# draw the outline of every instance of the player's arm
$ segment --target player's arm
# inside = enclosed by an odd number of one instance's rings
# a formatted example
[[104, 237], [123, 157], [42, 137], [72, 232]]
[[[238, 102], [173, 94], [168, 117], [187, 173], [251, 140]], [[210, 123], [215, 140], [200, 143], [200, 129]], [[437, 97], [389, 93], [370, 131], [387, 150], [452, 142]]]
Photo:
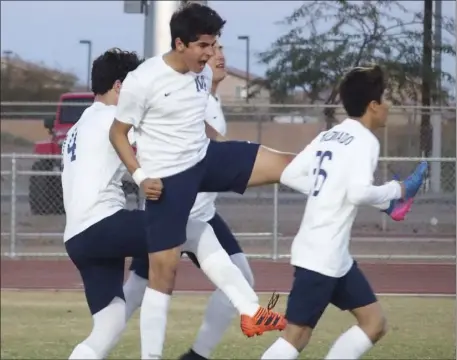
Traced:
[[312, 142], [302, 151], [297, 155], [295, 157], [284, 170], [280, 178], [280, 183], [289, 187], [295, 190], [304, 194], [308, 195], [310, 191], [311, 185], [309, 174], [309, 169], [312, 164], [314, 151], [312, 149]]
[[206, 135], [212, 140], [220, 142], [229, 140], [226, 137], [221, 134], [213, 127], [206, 121], [205, 120], [205, 125]]
[[113, 146], [121, 160], [124, 164], [138, 186], [147, 177], [142, 170], [131, 145], [131, 141], [129, 133], [133, 127], [138, 127], [143, 118], [146, 107], [146, 92], [130, 73], [124, 81], [120, 92], [114, 120], [110, 128], [109, 137]]
[[133, 125], [122, 122], [115, 118], [111, 126], [110, 131], [110, 140], [112, 144], [118, 155], [131, 174], [133, 174], [140, 166], [137, 160], [129, 139], [129, 134]]
[[373, 177], [379, 154], [379, 147], [371, 144], [365, 147], [354, 144], [356, 147], [352, 154], [352, 159], [350, 159], [350, 166], [351, 170], [348, 181], [347, 196], [349, 201], [356, 205], [368, 205], [376, 207], [383, 210], [387, 209], [391, 200], [399, 199], [403, 197], [403, 187], [401, 183], [397, 181], [392, 181], [380, 186], [373, 186]]

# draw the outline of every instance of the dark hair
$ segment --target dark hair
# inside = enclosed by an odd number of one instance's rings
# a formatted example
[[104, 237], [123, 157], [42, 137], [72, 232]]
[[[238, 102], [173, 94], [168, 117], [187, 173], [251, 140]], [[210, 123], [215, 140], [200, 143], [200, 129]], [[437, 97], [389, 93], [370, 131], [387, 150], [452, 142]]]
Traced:
[[201, 35], [209, 35], [220, 36], [222, 29], [226, 22], [226, 21], [221, 18], [218, 13], [209, 7], [198, 3], [186, 3], [176, 11], [175, 11], [170, 20], [171, 45], [172, 49], [176, 48], [175, 40], [179, 37], [186, 46], [191, 42], [197, 41]]
[[349, 117], [360, 117], [364, 115], [370, 102], [375, 101], [381, 103], [383, 94], [385, 89], [384, 76], [381, 66], [375, 65], [368, 67], [357, 67], [350, 70], [343, 78], [340, 84], [339, 91], [339, 95], [342, 102], [343, 106]]
[[107, 51], [94, 60], [93, 63], [91, 73], [91, 86], [92, 92], [96, 95], [102, 95], [112, 89], [116, 81], [123, 82], [129, 72], [134, 70], [143, 62], [135, 52], [122, 51], [118, 48], [114, 48]]

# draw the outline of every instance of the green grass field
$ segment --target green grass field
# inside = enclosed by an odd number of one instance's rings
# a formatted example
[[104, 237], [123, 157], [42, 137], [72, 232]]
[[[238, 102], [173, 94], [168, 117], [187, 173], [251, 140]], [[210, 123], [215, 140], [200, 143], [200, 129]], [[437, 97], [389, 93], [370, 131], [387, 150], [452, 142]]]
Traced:
[[[87, 335], [91, 328], [91, 320], [85, 302], [83, 294], [78, 292], [1, 292], [1, 359], [64, 359], [68, 357], [73, 347]], [[385, 297], [381, 299], [389, 320], [389, 333], [381, 342], [366, 355], [366, 359], [455, 359], [455, 300], [450, 298]], [[167, 339], [165, 347], [164, 359], [177, 358], [191, 346], [201, 321], [207, 297], [203, 295], [179, 295], [174, 296], [169, 317]], [[236, 319], [214, 354], [214, 359], [259, 359], [264, 350], [276, 339], [279, 333], [270, 333], [257, 338], [247, 339], [241, 334]], [[307, 359], [323, 358], [334, 339], [353, 323], [351, 316], [330, 307], [316, 331], [310, 345], [303, 353], [301, 358]], [[137, 313], [130, 323], [124, 336], [111, 355], [111, 359], [139, 359], [139, 325]], [[281, 311], [285, 309], [286, 296], [282, 296], [277, 306]], [[262, 303], [268, 302], [268, 296], [262, 296]]]

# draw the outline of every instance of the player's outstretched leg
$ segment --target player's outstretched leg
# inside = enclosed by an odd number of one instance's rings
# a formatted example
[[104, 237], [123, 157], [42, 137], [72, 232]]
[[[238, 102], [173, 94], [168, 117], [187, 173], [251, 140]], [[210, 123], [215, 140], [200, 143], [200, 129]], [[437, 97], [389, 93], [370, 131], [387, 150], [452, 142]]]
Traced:
[[185, 251], [192, 252], [196, 257], [202, 270], [213, 283], [218, 288], [228, 297], [241, 316], [241, 328], [244, 334], [249, 337], [262, 334], [267, 331], [282, 330], [285, 328], [286, 322], [282, 315], [271, 310], [274, 305], [268, 308], [259, 306], [258, 298], [254, 291], [238, 267], [234, 265], [226, 251], [222, 247], [218, 240], [211, 226], [205, 222], [193, 220], [189, 220], [188, 225], [188, 239], [183, 248]]

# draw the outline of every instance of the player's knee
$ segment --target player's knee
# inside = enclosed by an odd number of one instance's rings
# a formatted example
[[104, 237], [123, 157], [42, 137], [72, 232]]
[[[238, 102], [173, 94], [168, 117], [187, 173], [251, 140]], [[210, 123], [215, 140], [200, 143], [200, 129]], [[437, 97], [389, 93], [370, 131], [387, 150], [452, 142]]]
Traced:
[[368, 316], [363, 319], [359, 319], [359, 325], [365, 332], [372, 342], [375, 343], [381, 339], [387, 332], [387, 320], [383, 313], [379, 312], [374, 312]]
[[173, 290], [178, 266], [180, 257], [180, 249], [177, 248], [150, 254], [149, 259], [150, 264], [149, 271], [149, 283], [150, 287], [165, 293], [171, 294]]
[[386, 317], [382, 314], [380, 317], [375, 320], [373, 324], [374, 331], [375, 337], [371, 340], [377, 341], [382, 338], [386, 334], [388, 330]]
[[288, 323], [286, 328], [282, 336], [288, 343], [292, 345], [300, 352], [307, 346], [312, 335], [313, 329], [309, 327], [305, 326], [301, 326], [290, 323]]

